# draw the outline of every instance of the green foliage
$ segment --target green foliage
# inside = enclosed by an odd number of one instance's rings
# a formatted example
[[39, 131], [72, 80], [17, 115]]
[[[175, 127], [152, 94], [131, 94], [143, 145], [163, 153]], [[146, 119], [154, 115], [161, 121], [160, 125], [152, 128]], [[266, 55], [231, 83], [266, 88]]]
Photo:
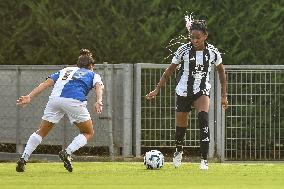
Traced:
[[264, 0], [254, 1], [247, 0], [239, 1], [226, 0], [222, 1], [214, 0], [208, 1], [204, 0], [198, 1], [176, 0], [177, 1], [165, 0], [83, 0], [79, 1], [69, 0], [7, 0], [0, 2], [0, 17], [1, 21], [0, 36], [0, 64], [75, 64], [80, 48], [90, 48], [94, 53], [99, 63], [106, 61], [112, 63], [135, 62], [144, 62], [167, 63], [163, 59], [169, 55], [169, 51], [164, 48], [170, 40], [180, 35], [187, 35], [183, 17], [186, 11], [195, 13], [196, 17], [206, 18], [209, 30], [209, 42], [219, 48], [221, 52], [225, 52], [224, 63], [229, 64], [282, 64], [284, 43], [283, 27], [284, 15], [284, 8], [283, 1], [268, 1]]

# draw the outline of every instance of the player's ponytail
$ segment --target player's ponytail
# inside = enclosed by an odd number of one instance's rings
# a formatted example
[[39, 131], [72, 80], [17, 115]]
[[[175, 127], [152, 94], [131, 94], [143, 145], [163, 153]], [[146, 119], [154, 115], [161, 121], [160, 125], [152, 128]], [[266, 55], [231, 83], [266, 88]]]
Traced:
[[90, 65], [95, 63], [95, 61], [93, 57], [92, 56], [92, 52], [91, 54], [90, 50], [86, 49], [81, 49], [80, 52], [80, 56], [78, 57], [77, 66], [80, 68], [84, 68], [88, 69]]

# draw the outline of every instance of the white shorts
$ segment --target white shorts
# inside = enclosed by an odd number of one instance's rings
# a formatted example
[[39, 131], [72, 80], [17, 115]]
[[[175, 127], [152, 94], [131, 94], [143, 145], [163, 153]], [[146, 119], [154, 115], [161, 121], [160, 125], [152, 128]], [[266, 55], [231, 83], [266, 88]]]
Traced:
[[64, 115], [66, 113], [69, 118], [70, 122], [72, 123], [76, 122], [77, 123], [83, 122], [91, 119], [90, 115], [87, 109], [87, 103], [86, 101], [82, 102], [78, 100], [70, 98], [57, 97], [53, 97], [49, 99], [49, 100], [44, 111], [44, 115], [43, 115], [42, 119], [52, 123], [58, 123]]

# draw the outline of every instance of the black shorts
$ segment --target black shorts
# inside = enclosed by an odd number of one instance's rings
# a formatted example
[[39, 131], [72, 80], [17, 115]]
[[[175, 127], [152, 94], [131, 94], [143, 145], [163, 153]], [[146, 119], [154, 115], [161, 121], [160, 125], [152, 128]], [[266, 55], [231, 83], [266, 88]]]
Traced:
[[[185, 96], [182, 96], [176, 95], [176, 112], [190, 112], [192, 109], [194, 101], [198, 99], [200, 96], [204, 95], [206, 95], [201, 92], [197, 93], [193, 95], [184, 97]], [[207, 94], [206, 96], [208, 96]]]

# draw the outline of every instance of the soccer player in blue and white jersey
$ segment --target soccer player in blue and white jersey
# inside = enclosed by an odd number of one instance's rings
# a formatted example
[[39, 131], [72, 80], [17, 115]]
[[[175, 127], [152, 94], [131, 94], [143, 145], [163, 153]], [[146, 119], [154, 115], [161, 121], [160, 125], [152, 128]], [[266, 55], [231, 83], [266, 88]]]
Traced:
[[41, 123], [40, 128], [29, 137], [26, 146], [22, 155], [18, 162], [17, 161], [16, 171], [23, 172], [27, 161], [32, 153], [41, 142], [44, 137], [46, 137], [55, 124], [59, 122], [62, 117], [66, 114], [69, 118], [70, 122], [75, 124], [80, 129], [80, 134], [74, 138], [70, 145], [66, 149], [61, 151], [59, 154], [60, 159], [64, 162], [64, 167], [70, 172], [74, 171], [71, 162], [71, 154], [80, 148], [87, 144], [88, 140], [92, 139], [94, 134], [93, 125], [90, 115], [87, 109], [87, 95], [92, 88], [95, 88], [96, 98], [96, 102], [94, 106], [94, 111], [99, 114], [102, 112], [103, 105], [102, 100], [103, 90], [104, 86], [102, 81], [100, 75], [93, 71], [94, 65], [94, 60], [91, 52], [87, 49], [81, 49], [80, 52], [77, 63], [77, 67], [67, 67], [51, 75], [43, 82], [31, 91], [28, 95], [20, 97], [17, 101], [17, 105], [24, 106], [30, 103], [33, 98], [49, 87], [54, 86], [50, 96], [49, 95], [49, 100], [45, 108]]
[[174, 153], [173, 162], [174, 167], [179, 167], [181, 163], [183, 151], [184, 136], [188, 125], [188, 116], [192, 109], [193, 106], [198, 113], [198, 117], [200, 128], [200, 146], [201, 158], [200, 169], [204, 170], [208, 170], [208, 164], [207, 157], [209, 149], [210, 136], [208, 122], [209, 102], [210, 104], [209, 94], [211, 86], [209, 82], [209, 77], [211, 69], [211, 64], [215, 64], [217, 69], [221, 85], [221, 100], [222, 106], [226, 109], [228, 104], [227, 97], [227, 90], [226, 86], [227, 84], [225, 72], [220, 53], [213, 45], [207, 43], [208, 32], [204, 20], [193, 20], [186, 18], [187, 23], [187, 27], [190, 37], [190, 42], [179, 47], [174, 55], [171, 63], [162, 76], [154, 91], [152, 91], [146, 95], [146, 99], [153, 99], [158, 93], [161, 87], [164, 86], [167, 80], [180, 64], [179, 72], [177, 77], [176, 96], [176, 152]]

